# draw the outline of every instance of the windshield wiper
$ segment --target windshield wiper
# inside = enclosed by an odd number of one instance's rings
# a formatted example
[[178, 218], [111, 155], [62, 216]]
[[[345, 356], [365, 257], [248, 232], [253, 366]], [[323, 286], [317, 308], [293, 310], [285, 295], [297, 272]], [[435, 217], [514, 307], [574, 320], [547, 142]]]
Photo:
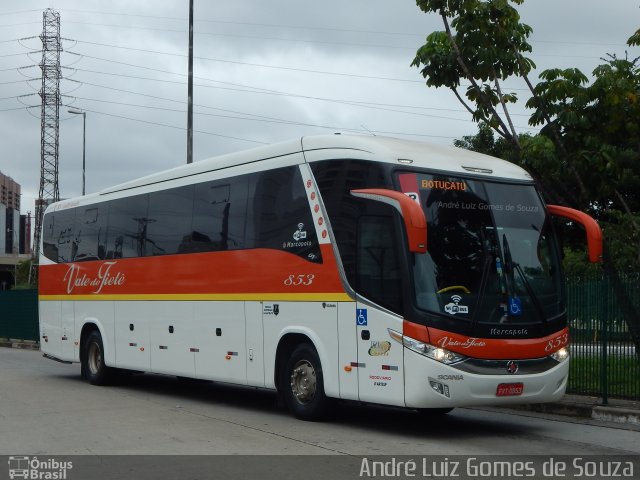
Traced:
[[[503, 245], [505, 265], [505, 270], [513, 276], [514, 269], [518, 273], [527, 292], [542, 321], [546, 323], [547, 319], [541, 304], [530, 283], [526, 277], [521, 267], [518, 263], [513, 261], [510, 250], [506, 234], [503, 234]], [[515, 279], [512, 280], [514, 299], [516, 294]]]

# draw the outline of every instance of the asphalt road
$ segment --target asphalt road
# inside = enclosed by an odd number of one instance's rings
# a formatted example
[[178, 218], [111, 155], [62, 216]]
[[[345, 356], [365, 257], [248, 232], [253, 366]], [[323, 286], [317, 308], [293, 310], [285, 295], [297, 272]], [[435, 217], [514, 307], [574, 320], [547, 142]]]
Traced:
[[[399, 456], [454, 455], [608, 455], [637, 456], [640, 452], [640, 434], [636, 431], [596, 422], [494, 409], [457, 409], [442, 418], [428, 420], [411, 411], [343, 403], [327, 421], [319, 423], [302, 422], [290, 416], [277, 402], [275, 393], [212, 383], [191, 383], [161, 375], [134, 375], [107, 387], [91, 386], [80, 379], [80, 365], [66, 365], [44, 359], [39, 352], [0, 348], [0, 455], [37, 455], [41, 457], [60, 455], [266, 455], [343, 455], [359, 457], [381, 455]], [[278, 457], [262, 457], [275, 463], [271, 471], [277, 471]], [[323, 461], [320, 465], [331, 474], [332, 462]], [[247, 465], [236, 462], [235, 477]], [[156, 462], [156, 469], [164, 469]]]

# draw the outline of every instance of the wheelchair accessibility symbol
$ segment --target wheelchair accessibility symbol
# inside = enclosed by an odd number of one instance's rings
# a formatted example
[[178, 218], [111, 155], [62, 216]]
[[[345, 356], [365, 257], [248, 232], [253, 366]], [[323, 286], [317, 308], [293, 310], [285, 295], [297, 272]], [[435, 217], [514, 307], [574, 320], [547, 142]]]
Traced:
[[356, 322], [358, 326], [367, 326], [367, 309], [357, 309], [356, 312]]
[[522, 303], [520, 299], [518, 298], [512, 297], [510, 298], [509, 299], [509, 314], [513, 316], [520, 316], [522, 313]]

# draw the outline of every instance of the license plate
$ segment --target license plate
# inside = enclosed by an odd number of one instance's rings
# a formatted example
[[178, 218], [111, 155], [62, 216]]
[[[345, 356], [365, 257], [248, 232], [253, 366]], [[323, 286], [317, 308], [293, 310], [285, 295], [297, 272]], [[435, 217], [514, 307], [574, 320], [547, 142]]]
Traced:
[[507, 396], [517, 396], [522, 394], [524, 387], [523, 383], [503, 383], [498, 385], [496, 392], [496, 396], [500, 397]]

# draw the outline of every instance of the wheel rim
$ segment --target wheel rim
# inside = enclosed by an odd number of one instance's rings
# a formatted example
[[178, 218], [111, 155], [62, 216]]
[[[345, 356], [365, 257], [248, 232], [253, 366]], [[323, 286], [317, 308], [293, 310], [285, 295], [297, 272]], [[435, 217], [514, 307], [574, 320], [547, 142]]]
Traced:
[[102, 359], [101, 352], [100, 348], [97, 343], [93, 342], [89, 345], [88, 358], [88, 364], [91, 375], [95, 375], [99, 372]]
[[294, 398], [301, 404], [307, 404], [313, 400], [316, 392], [316, 372], [312, 364], [306, 360], [300, 360], [294, 367], [291, 374], [291, 387]]

